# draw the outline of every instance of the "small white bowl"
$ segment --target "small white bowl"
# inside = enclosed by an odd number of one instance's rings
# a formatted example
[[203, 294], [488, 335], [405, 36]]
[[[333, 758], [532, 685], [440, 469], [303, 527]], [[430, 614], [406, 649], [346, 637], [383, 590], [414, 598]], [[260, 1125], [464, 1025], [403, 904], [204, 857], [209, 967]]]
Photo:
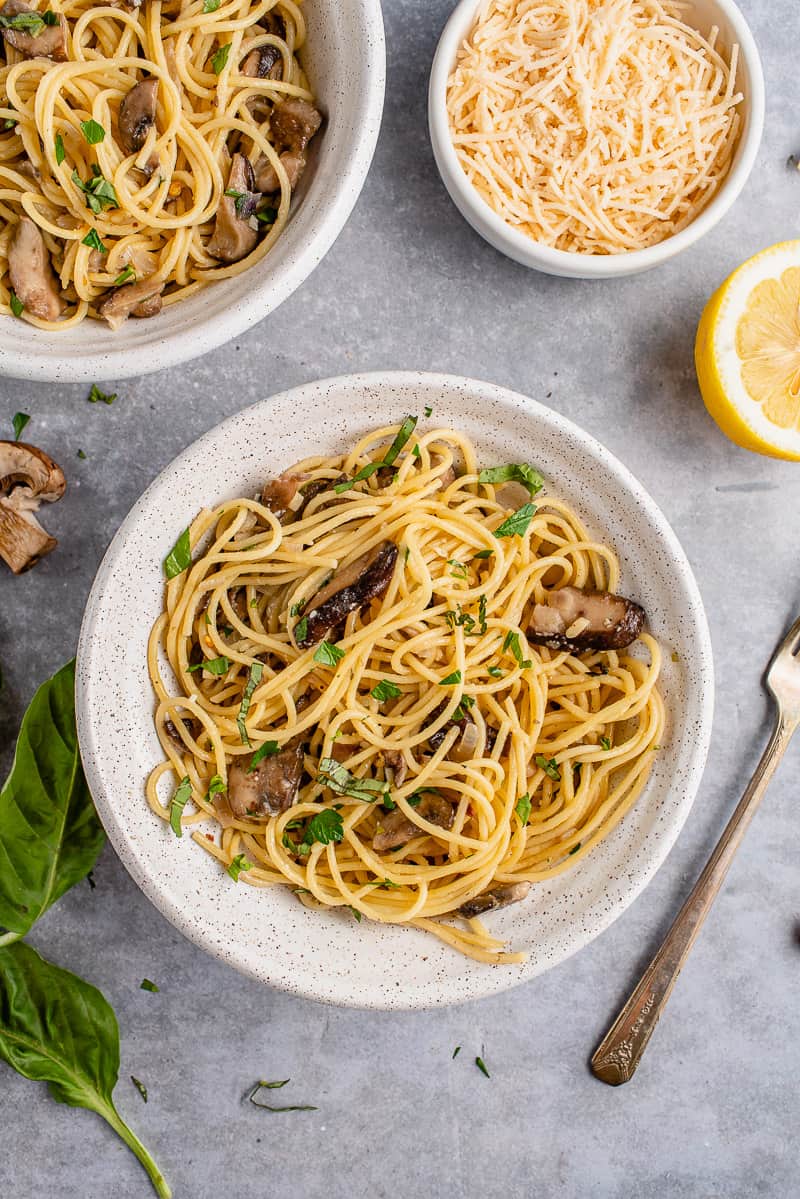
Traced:
[[499, 251], [526, 266], [554, 275], [581, 278], [600, 279], [634, 274], [655, 267], [695, 243], [725, 215], [742, 190], [754, 163], [763, 131], [765, 100], [763, 73], [756, 44], [741, 11], [732, 0], [694, 0], [683, 19], [705, 34], [715, 24], [721, 30], [718, 44], [726, 48], [739, 43], [738, 89], [744, 97], [740, 110], [745, 118], [731, 168], [713, 200], [684, 230], [649, 248], [612, 255], [588, 255], [554, 249], [538, 242], [506, 223], [482, 198], [468, 180], [458, 160], [450, 135], [446, 106], [447, 81], [455, 65], [458, 50], [472, 28], [483, 0], [461, 0], [448, 20], [438, 44], [430, 76], [428, 112], [432, 146], [439, 173], [455, 205], [475, 230]]
[[381, 7], [377, 0], [310, 0], [304, 5], [309, 35], [300, 57], [327, 119], [322, 131], [312, 145], [312, 155], [291, 219], [269, 254], [249, 270], [208, 287], [150, 319], [129, 320], [115, 333], [101, 321], [88, 320], [62, 333], [41, 330], [13, 317], [0, 317], [0, 375], [33, 380], [82, 381], [125, 378], [159, 370], [194, 359], [236, 337], [269, 314], [301, 284], [325, 256], [345, 224], [364, 183], [377, 140], [383, 108], [386, 59]]

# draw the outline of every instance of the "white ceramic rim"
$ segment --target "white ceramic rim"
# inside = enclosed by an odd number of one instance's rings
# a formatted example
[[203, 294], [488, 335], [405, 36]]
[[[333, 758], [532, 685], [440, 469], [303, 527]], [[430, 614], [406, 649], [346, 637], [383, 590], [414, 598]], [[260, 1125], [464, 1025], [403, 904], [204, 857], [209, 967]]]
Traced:
[[[674, 533], [658, 506], [626, 467], [590, 435], [558, 413], [525, 396], [494, 384], [450, 375], [391, 370], [344, 376], [304, 384], [256, 403], [211, 429], [174, 459], [149, 486], [118, 529], [98, 569], [84, 613], [77, 655], [76, 709], [80, 749], [89, 786], [104, 827], [121, 861], [146, 896], [190, 940], [244, 973], [302, 997], [343, 1006], [388, 1010], [405, 1010], [445, 1006], [483, 997], [511, 988], [555, 966], [598, 936], [633, 902], [663, 863], [684, 825], [700, 783], [710, 741], [714, 701], [714, 680], [711, 641], [701, 597], [690, 565]], [[263, 408], [267, 414], [274, 404], [290, 402], [312, 412], [331, 389], [363, 393], [383, 389], [462, 389], [529, 415], [555, 435], [567, 437], [618, 484], [632, 510], [637, 510], [658, 537], [688, 605], [685, 616], [696, 651], [698, 685], [690, 696], [693, 703], [691, 726], [696, 733], [680, 764], [682, 791], [647, 858], [630, 863], [625, 892], [598, 910], [597, 902], [581, 915], [578, 927], [571, 928], [569, 944], [561, 943], [544, 964], [530, 961], [519, 967], [483, 967], [478, 963], [467, 988], [456, 994], [441, 993], [446, 984], [430, 980], [394, 993], [355, 994], [347, 983], [310, 983], [275, 975], [267, 959], [250, 960], [242, 946], [222, 952], [202, 923], [202, 915], [193, 919], [143, 867], [121, 823], [103, 776], [100, 740], [108, 734], [109, 711], [96, 692], [106, 673], [102, 640], [92, 637], [113, 573], [126, 556], [126, 538], [146, 513], [149, 502], [168, 484], [171, 474], [198, 454], [208, 462], [216, 443], [243, 418]], [[142, 797], [143, 820], [151, 816]], [[671, 763], [674, 777], [680, 765]]]
[[[202, 340], [175, 332], [153, 340], [144, 349], [139, 346], [106, 350], [60, 361], [56, 367], [51, 359], [38, 357], [32, 344], [26, 352], [0, 346], [0, 376], [39, 381], [76, 382], [137, 377], [192, 361], [227, 343], [267, 317], [299, 288], [324, 258], [346, 224], [365, 183], [377, 143], [382, 119], [386, 77], [386, 52], [381, 0], [359, 0], [365, 28], [365, 41], [374, 51], [364, 66], [364, 87], [352, 116], [352, 150], [327, 197], [327, 209], [301, 252], [277, 273], [257, 282], [259, 264], [253, 269], [253, 286], [246, 305], [233, 304], [203, 328]], [[42, 331], [31, 327], [31, 339]]]
[[727, 15], [740, 48], [740, 59], [749, 73], [749, 87], [744, 95], [745, 122], [733, 166], [714, 199], [687, 228], [651, 247], [603, 257], [557, 250], [537, 242], [507, 224], [476, 192], [461, 168], [449, 132], [446, 105], [446, 85], [458, 52], [484, 0], [460, 0], [443, 29], [433, 61], [428, 92], [428, 121], [433, 153], [441, 178], [457, 208], [474, 229], [500, 251], [527, 266], [556, 275], [603, 279], [646, 271], [692, 245], [722, 219], [739, 196], [754, 165], [762, 135], [765, 116], [765, 90], [762, 66], [755, 40], [742, 13], [733, 0], [712, 0]]

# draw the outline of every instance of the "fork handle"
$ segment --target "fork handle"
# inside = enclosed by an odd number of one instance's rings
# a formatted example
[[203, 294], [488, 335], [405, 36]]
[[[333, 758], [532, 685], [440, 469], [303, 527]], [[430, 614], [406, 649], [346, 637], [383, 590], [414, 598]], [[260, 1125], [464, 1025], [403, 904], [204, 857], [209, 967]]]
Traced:
[[615, 1086], [627, 1082], [635, 1071], [680, 973], [767, 786], [798, 724], [797, 720], [788, 720], [783, 712], [779, 712], [775, 728], [753, 776], [693, 889], [635, 989], [591, 1059], [592, 1072], [601, 1080]]

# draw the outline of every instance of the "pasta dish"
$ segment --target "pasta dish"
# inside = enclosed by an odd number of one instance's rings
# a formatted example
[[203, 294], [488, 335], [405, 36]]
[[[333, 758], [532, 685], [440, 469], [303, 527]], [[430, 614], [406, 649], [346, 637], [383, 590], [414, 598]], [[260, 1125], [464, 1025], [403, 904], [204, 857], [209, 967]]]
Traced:
[[482, 914], [525, 898], [533, 885], [573, 867], [612, 830], [643, 791], [665, 718], [657, 684], [661, 653], [637, 604], [618, 594], [619, 565], [612, 549], [588, 535], [575, 511], [549, 492], [531, 464], [480, 465], [470, 441], [452, 429], [421, 430], [410, 416], [400, 426], [372, 430], [344, 454], [308, 458], [265, 485], [258, 498], [243, 496], [200, 512], [166, 558], [166, 604], [149, 637], [149, 668], [156, 696], [155, 723], [164, 755], [147, 782], [148, 803], [178, 837], [186, 831], [238, 881], [258, 888], [284, 884], [309, 908], [343, 908], [352, 917], [424, 929], [475, 960], [492, 963], [521, 962], [482, 923]]

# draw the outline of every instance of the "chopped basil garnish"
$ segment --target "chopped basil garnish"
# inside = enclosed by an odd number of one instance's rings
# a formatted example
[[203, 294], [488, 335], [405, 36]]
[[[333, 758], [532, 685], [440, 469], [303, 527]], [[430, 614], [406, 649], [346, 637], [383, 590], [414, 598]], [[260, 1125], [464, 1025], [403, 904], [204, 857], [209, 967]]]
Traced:
[[415, 444], [412, 448], [412, 455], [415, 459], [419, 460], [421, 457], [421, 452], [418, 444]]
[[191, 549], [189, 528], [186, 528], [181, 534], [170, 552], [164, 560], [163, 566], [166, 577], [172, 579], [187, 569], [191, 562]]
[[28, 33], [35, 37], [40, 33], [45, 25], [53, 25], [58, 23], [58, 18], [56, 14], [48, 11], [43, 13], [35, 12], [21, 12], [9, 17], [0, 13], [0, 29], [8, 29], [19, 32]]
[[491, 666], [487, 668], [489, 675], [495, 678], [499, 678], [503, 677], [503, 671], [499, 667]]
[[439, 686], [446, 686], [459, 684], [462, 680], [462, 674], [461, 670], [456, 670], [439, 681]]
[[366, 803], [372, 803], [388, 794], [389, 786], [387, 782], [370, 778], [358, 778], [333, 758], [322, 758], [319, 764], [318, 781], [338, 795], [348, 796]]
[[246, 191], [240, 191], [230, 188], [225, 190], [224, 195], [234, 199], [236, 215], [240, 219], [246, 219], [252, 214], [253, 200], [253, 193]]
[[307, 617], [302, 617], [296, 624], [294, 627], [294, 638], [297, 643], [304, 641], [307, 633], [308, 623]]
[[8, 131], [12, 129], [15, 129], [18, 123], [18, 120], [14, 118], [5, 118], [0, 126], [3, 131]]
[[207, 799], [211, 800], [214, 795], [226, 792], [226, 787], [220, 775], [213, 775], [209, 782], [207, 795]]
[[348, 906], [354, 918], [359, 922], [363, 919], [362, 913], [351, 905]]
[[517, 535], [522, 536], [526, 533], [536, 510], [536, 506], [532, 503], [526, 503], [503, 522], [494, 532], [495, 538], [503, 538]]
[[603, 750], [608, 751], [611, 747], [611, 743], [609, 738], [604, 736], [600, 738], [600, 744]]
[[300, 615], [305, 605], [305, 601], [302, 600], [290, 606], [290, 616], [293, 617]]
[[369, 478], [380, 469], [391, 464], [387, 461], [379, 461], [370, 463], [357, 472], [352, 478], [335, 485], [333, 489], [336, 494], [340, 494], [350, 489], [357, 483], [365, 480]]
[[532, 661], [527, 659], [523, 659], [520, 644], [519, 634], [514, 631], [509, 631], [504, 640], [502, 648], [503, 652], [510, 650], [517, 663], [521, 669], [529, 669], [532, 665]]
[[188, 667], [188, 672], [192, 673], [202, 669], [213, 675], [218, 676], [224, 675], [230, 669], [230, 660], [225, 656], [220, 656], [214, 659], [207, 659]]
[[55, 157], [57, 165], [62, 165], [66, 155], [62, 136], [60, 133], [55, 136], [54, 145]]
[[117, 393], [104, 393], [96, 384], [92, 384], [87, 400], [93, 403], [102, 402], [110, 406], [117, 398]]
[[237, 720], [237, 726], [242, 743], [249, 747], [250, 743], [245, 723], [253, 694], [263, 675], [263, 663], [254, 661], [251, 666], [243, 693]]
[[397, 884], [385, 877], [383, 880], [375, 880], [372, 885], [384, 889], [401, 889], [400, 884]]
[[234, 882], [238, 882], [238, 878], [242, 872], [246, 872], [252, 869], [252, 864], [242, 852], [235, 856], [226, 868], [228, 873]]
[[92, 118], [88, 121], [80, 122], [80, 127], [88, 144], [93, 145], [98, 144], [103, 142], [105, 137], [105, 131], [103, 127]]
[[447, 564], [451, 566], [451, 576], [461, 579], [467, 579], [468, 573], [466, 566], [455, 559], [450, 559]]
[[99, 251], [104, 254], [109, 251], [102, 241], [99, 235], [95, 229], [90, 229], [86, 236], [82, 240], [82, 244]]
[[460, 604], [457, 604], [455, 611], [449, 610], [444, 613], [444, 617], [448, 625], [452, 630], [456, 627], [463, 627], [466, 633], [470, 634], [475, 626], [475, 619], [470, 615], [463, 612]]
[[481, 594], [479, 598], [478, 621], [479, 619], [479, 633], [482, 635], [486, 633], [487, 629], [487, 623], [486, 619], [487, 609], [487, 600], [485, 594]]
[[383, 679], [371, 690], [370, 695], [380, 702], [384, 702], [389, 699], [398, 697], [402, 694], [401, 689], [388, 679]]
[[144, 1102], [147, 1103], [148, 1099], [148, 1092], [146, 1087], [139, 1079], [132, 1075], [130, 1077], [132, 1082], [140, 1094]]
[[150, 992], [155, 993], [159, 992], [159, 987], [155, 983], [145, 977], [140, 984], [140, 989]]
[[219, 47], [211, 59], [212, 69], [217, 76], [223, 71], [228, 61], [231, 47], [231, 43], [227, 43]]
[[17, 412], [13, 417], [12, 422], [15, 440], [19, 441], [22, 433], [24, 429], [29, 422], [31, 418], [27, 413]]
[[479, 1070], [486, 1076], [484, 1077], [490, 1078], [490, 1075], [482, 1057], [479, 1056], [475, 1058], [475, 1063]]
[[432, 406], [426, 405], [424, 409], [424, 413], [425, 417], [430, 417], [432, 414]]
[[279, 742], [272, 740], [268, 740], [261, 745], [254, 753], [247, 771], [249, 773], [254, 771], [265, 757], [276, 755], [280, 750]]
[[313, 658], [315, 662], [335, 668], [345, 655], [345, 651], [340, 649], [338, 646], [324, 639], [318, 646], [314, 653]]
[[[329, 808], [316, 813], [312, 818], [307, 826], [300, 846], [301, 852], [306, 852], [314, 842], [326, 845], [333, 842], [341, 842], [343, 838], [343, 820], [339, 812]], [[307, 847], [304, 851], [303, 847]]]
[[544, 479], [538, 471], [526, 464], [510, 464], [480, 471], [477, 482], [494, 484], [512, 481], [520, 482], [527, 488], [531, 496], [536, 495], [542, 488], [544, 484]]
[[399, 431], [386, 454], [384, 458], [384, 464], [388, 466], [392, 465], [408, 441], [416, 426], [418, 418], [411, 416], [407, 416], [403, 422]]
[[579, 841], [575, 846], [570, 849], [568, 856], [572, 856], [579, 851], [581, 847], [581, 843]]
[[15, 317], [20, 317], [24, 310], [24, 304], [18, 297], [12, 288], [9, 295], [9, 301], [12, 312]]
[[494, 550], [485, 549], [478, 552], [473, 556], [477, 559], [487, 559], [494, 555]]
[[204, 0], [202, 12], [208, 14], [216, 11], [220, 6], [222, 0]]
[[466, 715], [470, 708], [474, 707], [475, 701], [474, 697], [467, 695], [463, 695], [461, 700], [453, 712], [452, 720], [457, 723], [461, 721]]
[[82, 180], [75, 169], [72, 173], [72, 181], [84, 194], [86, 204], [96, 215], [108, 207], [118, 208], [119, 204], [115, 189], [111, 183], [105, 179], [96, 164], [92, 164], [92, 178], [85, 184]]
[[189, 777], [185, 776], [181, 781], [170, 803], [170, 825], [177, 838], [182, 836], [181, 816], [186, 804], [191, 797], [192, 789]]
[[515, 811], [523, 827], [527, 825], [530, 815], [532, 807], [530, 796], [527, 793], [518, 799], [515, 807]]
[[130, 263], [125, 266], [123, 270], [116, 278], [113, 283], [114, 287], [122, 286], [123, 284], [136, 281], [136, 274], [135, 270]]
[[265, 206], [255, 213], [257, 220], [261, 223], [267, 225], [272, 225], [276, 221], [278, 214], [278, 210], [272, 206]]
[[548, 777], [554, 781], [560, 781], [561, 775], [555, 758], [546, 759], [543, 755], [540, 754], [535, 756], [535, 762], [538, 767], [543, 770]]

